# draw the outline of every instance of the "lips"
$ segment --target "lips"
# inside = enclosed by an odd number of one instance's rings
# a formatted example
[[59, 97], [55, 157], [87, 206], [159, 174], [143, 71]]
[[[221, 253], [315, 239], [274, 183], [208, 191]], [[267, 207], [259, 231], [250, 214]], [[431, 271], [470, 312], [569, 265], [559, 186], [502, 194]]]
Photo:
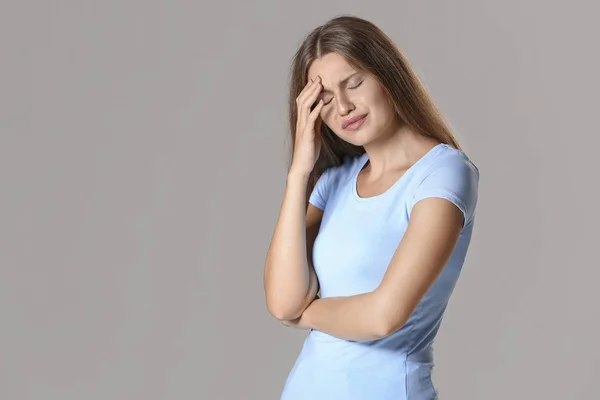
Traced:
[[363, 114], [349, 119], [343, 122], [342, 127], [344, 129], [345, 129], [350, 125], [358, 121], [360, 121], [364, 119], [367, 115], [368, 114]]

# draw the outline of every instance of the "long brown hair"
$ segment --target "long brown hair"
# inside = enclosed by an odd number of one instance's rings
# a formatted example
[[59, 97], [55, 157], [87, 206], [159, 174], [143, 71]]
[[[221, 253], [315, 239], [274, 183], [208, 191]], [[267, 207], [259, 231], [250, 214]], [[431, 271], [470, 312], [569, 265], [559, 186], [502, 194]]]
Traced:
[[[289, 103], [289, 120], [291, 136], [290, 164], [295, 146], [297, 111], [296, 99], [308, 81], [308, 69], [313, 61], [329, 53], [335, 52], [344, 57], [349, 64], [355, 68], [369, 73], [379, 80], [396, 112], [398, 118], [415, 132], [462, 150], [456, 138], [435, 105], [433, 100], [405, 57], [389, 37], [373, 23], [355, 16], [342, 15], [332, 19], [310, 32], [294, 55], [291, 69]], [[320, 132], [322, 144], [320, 154], [309, 177], [306, 193], [307, 201], [320, 175], [330, 167], [340, 165], [345, 156], [354, 156], [364, 154], [366, 150], [361, 146], [356, 146], [341, 139], [323, 123]]]

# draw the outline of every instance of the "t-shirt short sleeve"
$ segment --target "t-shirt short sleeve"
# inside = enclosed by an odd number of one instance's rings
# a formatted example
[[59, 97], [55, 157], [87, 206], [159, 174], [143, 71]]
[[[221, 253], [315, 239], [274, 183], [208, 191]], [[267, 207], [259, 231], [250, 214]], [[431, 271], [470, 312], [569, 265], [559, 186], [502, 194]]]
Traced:
[[328, 199], [329, 193], [329, 177], [331, 173], [331, 168], [328, 168], [321, 174], [314, 187], [309, 198], [309, 202], [320, 209], [324, 210]]
[[431, 167], [427, 174], [417, 187], [413, 199], [411, 208], [419, 201], [426, 198], [434, 197], [446, 199], [456, 205], [462, 212], [464, 216], [464, 221], [463, 228], [469, 224], [474, 218], [478, 195], [479, 171], [477, 167], [465, 156], [456, 154], [445, 158]]

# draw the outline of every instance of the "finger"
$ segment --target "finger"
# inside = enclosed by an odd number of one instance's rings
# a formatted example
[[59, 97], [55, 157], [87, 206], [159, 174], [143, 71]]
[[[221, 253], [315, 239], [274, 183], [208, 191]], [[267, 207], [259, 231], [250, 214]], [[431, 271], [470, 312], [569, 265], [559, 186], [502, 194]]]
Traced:
[[297, 99], [301, 98], [314, 84], [315, 81], [311, 80], [313, 79], [309, 79], [308, 81], [299, 94], [298, 93]]
[[301, 121], [306, 121], [307, 118], [316, 106], [316, 102], [320, 94], [320, 88], [315, 87], [311, 93], [306, 95], [308, 96], [303, 100], [303, 103], [298, 106], [298, 115]]
[[298, 107], [304, 111], [309, 111], [311, 105], [313, 105], [317, 97], [320, 93], [322, 87], [320, 82], [316, 81], [302, 97], [299, 102]]
[[314, 108], [310, 113], [308, 117], [308, 121], [312, 123], [314, 123], [319, 116], [322, 109], [324, 105], [324, 102], [321, 98]]
[[301, 105], [303, 100], [306, 96], [309, 91], [315, 86], [315, 80], [309, 80], [302, 90], [298, 95], [296, 98], [296, 102], [299, 107]]

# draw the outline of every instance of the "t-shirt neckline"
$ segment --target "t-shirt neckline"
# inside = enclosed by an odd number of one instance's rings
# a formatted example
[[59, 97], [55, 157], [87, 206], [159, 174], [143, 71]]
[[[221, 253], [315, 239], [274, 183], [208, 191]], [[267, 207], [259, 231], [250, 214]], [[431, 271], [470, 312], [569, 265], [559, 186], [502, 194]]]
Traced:
[[369, 159], [367, 153], [361, 154], [359, 161], [358, 166], [352, 177], [352, 187], [353, 197], [360, 202], [365, 202], [374, 201], [383, 197], [394, 190], [393, 189], [406, 179], [405, 177], [415, 169], [427, 159], [434, 156], [436, 154], [443, 148], [449, 146], [444, 143], [440, 143], [432, 148], [405, 171], [387, 190], [380, 194], [368, 197], [360, 197], [357, 191], [357, 182], [359, 173], [360, 173]]

